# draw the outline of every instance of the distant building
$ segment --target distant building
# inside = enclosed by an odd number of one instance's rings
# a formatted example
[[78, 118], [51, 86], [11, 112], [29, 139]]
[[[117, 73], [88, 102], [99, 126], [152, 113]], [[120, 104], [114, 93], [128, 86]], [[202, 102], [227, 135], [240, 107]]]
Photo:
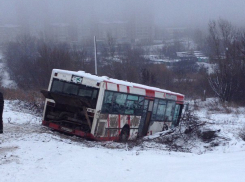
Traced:
[[177, 56], [180, 60], [192, 60], [200, 62], [208, 62], [209, 60], [210, 59], [206, 56], [200, 51], [189, 51], [187, 52], [176, 52]]
[[209, 57], [205, 56], [201, 51], [193, 51], [194, 56], [198, 59], [198, 62], [209, 62]]
[[132, 17], [131, 24], [131, 30], [132, 28], [131, 35], [132, 39], [136, 40], [134, 41], [136, 42], [149, 43], [153, 41], [154, 37], [154, 19], [151, 13], [146, 13], [144, 14], [134, 14], [134, 17]]
[[82, 41], [91, 39], [91, 41], [94, 35], [92, 30], [91, 25], [87, 24], [79, 24], [77, 30], [77, 34], [78, 38], [77, 36], [78, 41]]
[[128, 39], [129, 35], [128, 31], [127, 30], [128, 22], [120, 21], [115, 21], [111, 22], [99, 22], [98, 27], [99, 34], [98, 37], [100, 39], [106, 40], [108, 36], [109, 35], [118, 40]]
[[156, 41], [160, 41], [162, 43], [166, 38], [166, 30], [165, 29], [158, 26], [155, 26], [154, 31], [154, 40]]
[[185, 36], [186, 30], [188, 29], [184, 28], [166, 28], [165, 31], [167, 35], [168, 38], [171, 39], [179, 39]]
[[154, 36], [153, 27], [153, 20], [150, 18], [146, 16], [142, 16], [136, 15], [134, 13], [134, 17], [133, 15], [130, 20], [126, 21], [112, 21], [108, 22], [106, 21], [102, 21], [98, 23], [98, 38], [102, 40], [107, 40], [108, 36], [109, 35], [113, 37], [117, 42], [133, 42], [131, 43], [138, 42], [152, 42]]
[[70, 35], [71, 26], [69, 24], [61, 23], [54, 23], [49, 25], [50, 28], [49, 33], [51, 39], [57, 42], [66, 42], [71, 41], [71, 33]]

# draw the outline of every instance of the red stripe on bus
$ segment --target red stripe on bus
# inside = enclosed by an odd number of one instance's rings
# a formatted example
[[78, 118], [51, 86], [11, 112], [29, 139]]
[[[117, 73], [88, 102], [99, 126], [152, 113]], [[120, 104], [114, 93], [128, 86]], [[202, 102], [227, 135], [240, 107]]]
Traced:
[[155, 97], [155, 91], [151, 90], [147, 90], [146, 88], [146, 96], [153, 97]]
[[184, 96], [177, 96], [177, 101], [183, 101], [184, 100]]
[[49, 127], [54, 129], [59, 130], [60, 128], [60, 126], [56, 124], [52, 123], [49, 123]]
[[130, 89], [128, 85], [127, 88], [127, 93], [130, 93]]
[[177, 101], [176, 104], [183, 104], [183, 102], [179, 101]]
[[154, 100], [154, 98], [152, 97], [145, 97], [145, 99], [150, 100]]
[[[136, 86], [132, 86], [135, 88], [137, 88], [145, 90], [149, 90], [150, 89], [147, 89], [142, 87]], [[150, 90], [151, 91], [155, 92], [155, 91], [160, 93], [164, 93], [165, 95], [165, 92], [160, 90]]]
[[120, 124], [121, 116], [120, 118], [121, 115], [119, 113], [118, 117], [119, 115], [118, 120], [118, 125], [119, 131], [118, 129], [118, 134], [120, 134], [120, 130], [121, 126]]
[[82, 131], [78, 130], [76, 130], [74, 131], [75, 135], [77, 135], [83, 137], [87, 136], [86, 135], [86, 133]]
[[44, 120], [42, 121], [42, 125], [47, 126], [48, 126], [49, 123]]
[[117, 86], [117, 90], [119, 93], [120, 89], [118, 83]]
[[114, 82], [104, 80], [104, 82], [108, 83], [117, 84]]
[[[65, 131], [62, 130], [60, 125], [54, 123], [46, 122], [48, 121], [43, 121], [42, 124], [50, 128], [66, 133], [68, 133], [79, 136], [86, 138], [92, 139], [95, 140], [95, 138], [91, 133], [87, 133], [83, 131], [79, 130], [75, 130], [71, 132]], [[108, 138], [107, 136], [106, 138]]]
[[108, 90], [108, 86], [106, 81], [106, 90]]

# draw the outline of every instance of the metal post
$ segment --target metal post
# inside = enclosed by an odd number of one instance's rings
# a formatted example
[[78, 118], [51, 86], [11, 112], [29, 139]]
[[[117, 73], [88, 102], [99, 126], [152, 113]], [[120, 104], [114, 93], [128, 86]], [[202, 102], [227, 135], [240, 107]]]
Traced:
[[94, 36], [94, 43], [95, 57], [95, 75], [97, 75], [97, 49], [96, 40], [96, 36]]

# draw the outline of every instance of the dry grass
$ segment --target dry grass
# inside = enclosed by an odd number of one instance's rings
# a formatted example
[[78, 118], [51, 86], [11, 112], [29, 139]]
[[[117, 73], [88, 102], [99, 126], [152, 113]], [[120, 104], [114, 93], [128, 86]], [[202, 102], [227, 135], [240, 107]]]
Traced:
[[245, 126], [243, 126], [240, 130], [239, 135], [242, 140], [245, 141]]
[[212, 101], [205, 104], [205, 106], [209, 112], [216, 112], [228, 114], [232, 113], [232, 109], [231, 105], [227, 103], [223, 103], [218, 100], [212, 100]]
[[[36, 114], [41, 114], [44, 106], [44, 102], [45, 100], [41, 93], [38, 91], [27, 91], [19, 89], [12, 89], [4, 88], [0, 88], [0, 90], [3, 94], [5, 100], [18, 100], [21, 107], [26, 107], [23, 109], [29, 109], [27, 110], [31, 111]], [[25, 104], [20, 104], [23, 103]]]

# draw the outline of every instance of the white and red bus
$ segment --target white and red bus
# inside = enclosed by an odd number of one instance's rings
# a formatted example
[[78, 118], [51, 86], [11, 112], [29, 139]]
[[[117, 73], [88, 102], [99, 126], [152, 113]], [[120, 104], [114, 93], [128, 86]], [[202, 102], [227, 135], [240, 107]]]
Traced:
[[184, 100], [184, 95], [161, 89], [144, 85], [110, 78], [103, 76], [102, 77], [89, 74], [82, 71], [77, 72], [64, 70], [53, 69], [48, 90], [41, 91], [46, 98], [42, 124], [51, 128], [74, 135], [96, 140], [105, 140], [124, 141], [138, 137], [149, 135], [177, 126], [180, 118]]

